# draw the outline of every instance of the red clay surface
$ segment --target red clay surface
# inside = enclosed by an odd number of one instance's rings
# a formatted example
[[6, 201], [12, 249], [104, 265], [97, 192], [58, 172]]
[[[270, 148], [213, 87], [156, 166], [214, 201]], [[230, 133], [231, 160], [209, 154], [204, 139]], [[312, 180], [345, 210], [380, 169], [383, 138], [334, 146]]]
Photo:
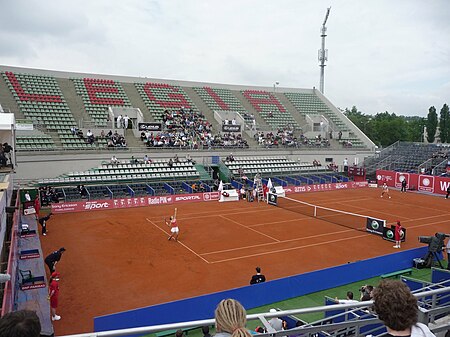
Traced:
[[[67, 250], [57, 268], [62, 275], [60, 283], [60, 305], [58, 312], [63, 318], [54, 324], [56, 336], [93, 331], [93, 317], [247, 285], [255, 267], [260, 266], [269, 280], [396, 252], [392, 244], [377, 236], [301, 215], [262, 203], [239, 201], [226, 203], [212, 202], [179, 204], [177, 217], [180, 228], [180, 242], [167, 241], [169, 229], [162, 220], [173, 213], [175, 205], [54, 215], [47, 225], [48, 235], [41, 238], [44, 255], [64, 245]], [[367, 188], [291, 195], [291, 197], [319, 205], [385, 219], [390, 223], [400, 219], [407, 230], [407, 241], [402, 246], [402, 250], [423, 246], [416, 238], [420, 235], [432, 235], [436, 232], [450, 232], [450, 201], [440, 197], [391, 191], [392, 199], [380, 199], [380, 190]]]

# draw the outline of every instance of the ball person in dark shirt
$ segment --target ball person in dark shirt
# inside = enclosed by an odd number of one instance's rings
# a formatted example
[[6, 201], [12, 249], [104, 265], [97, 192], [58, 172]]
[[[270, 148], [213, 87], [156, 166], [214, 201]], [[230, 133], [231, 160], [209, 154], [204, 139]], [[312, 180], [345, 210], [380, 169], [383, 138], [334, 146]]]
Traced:
[[261, 269], [260, 267], [256, 267], [256, 274], [252, 276], [250, 283], [251, 285], [254, 284], [262, 283], [266, 281], [265, 275], [261, 274]]

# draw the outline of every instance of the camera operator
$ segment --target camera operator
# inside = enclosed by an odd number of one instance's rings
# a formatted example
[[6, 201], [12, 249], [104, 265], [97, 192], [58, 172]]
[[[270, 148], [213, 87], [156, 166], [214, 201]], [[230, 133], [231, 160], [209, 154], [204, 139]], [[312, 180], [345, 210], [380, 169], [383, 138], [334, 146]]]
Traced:
[[372, 300], [373, 296], [373, 292], [374, 288], [372, 285], [365, 285], [360, 288], [361, 298], [360, 296], [360, 301], [367, 301]]

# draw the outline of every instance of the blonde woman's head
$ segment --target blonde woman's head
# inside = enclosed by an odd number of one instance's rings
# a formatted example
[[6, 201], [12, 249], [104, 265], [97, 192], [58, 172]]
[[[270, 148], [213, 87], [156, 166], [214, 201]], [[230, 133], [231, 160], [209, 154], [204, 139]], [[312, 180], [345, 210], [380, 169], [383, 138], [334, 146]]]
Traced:
[[246, 324], [246, 311], [241, 304], [237, 301], [233, 299], [225, 299], [220, 302], [217, 307], [215, 311], [216, 329], [219, 332], [225, 332], [229, 333], [234, 337], [250, 337], [251, 335], [249, 331], [245, 328]]

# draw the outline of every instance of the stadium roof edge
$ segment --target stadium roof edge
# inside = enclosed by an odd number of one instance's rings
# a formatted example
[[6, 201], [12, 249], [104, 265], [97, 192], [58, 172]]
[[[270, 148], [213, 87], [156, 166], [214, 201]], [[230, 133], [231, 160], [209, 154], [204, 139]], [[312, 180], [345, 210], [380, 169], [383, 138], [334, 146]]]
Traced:
[[[0, 65], [0, 71], [9, 71], [17, 73], [25, 73], [37, 75], [51, 76], [53, 77], [70, 79], [68, 78], [78, 77], [80, 78], [89, 77], [101, 79], [114, 80], [119, 82], [132, 83], [137, 83], [154, 82], [187, 87], [195, 87], [208, 86], [214, 88], [223, 88], [233, 90], [258, 90], [273, 91], [273, 86], [259, 86], [245, 85], [227, 84], [179, 80], [163, 79], [144, 77], [117, 75], [113, 75], [89, 73], [64, 71], [44, 69], [31, 68], [11, 66], [4, 65]], [[277, 92], [314, 93], [313, 89], [301, 88], [297, 88], [277, 87]]]

